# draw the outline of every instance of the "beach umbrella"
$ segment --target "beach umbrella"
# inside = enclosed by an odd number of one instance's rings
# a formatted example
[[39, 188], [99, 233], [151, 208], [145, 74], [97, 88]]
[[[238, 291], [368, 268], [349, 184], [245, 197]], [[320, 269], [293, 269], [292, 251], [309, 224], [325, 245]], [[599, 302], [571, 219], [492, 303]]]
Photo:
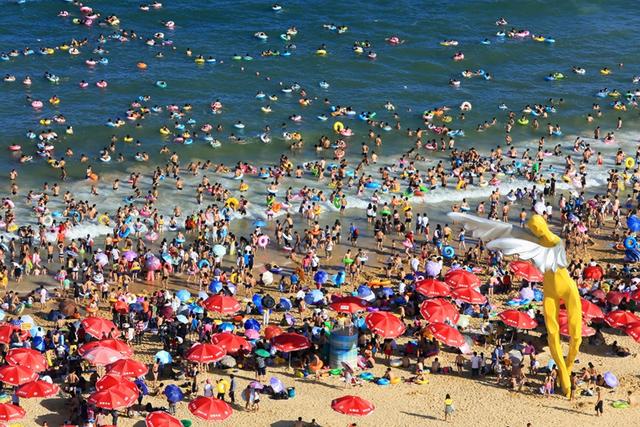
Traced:
[[9, 345], [11, 342], [11, 336], [13, 333], [13, 331], [18, 331], [20, 341], [22, 341], [29, 336], [28, 331], [21, 331], [20, 328], [15, 325], [6, 323], [0, 325], [0, 343]]
[[87, 343], [82, 344], [78, 349], [78, 354], [81, 356], [94, 349], [99, 347], [108, 348], [120, 352], [123, 356], [128, 357], [133, 356], [133, 351], [129, 345], [125, 342], [119, 339], [105, 339], [103, 340], [95, 341], [91, 341]]
[[46, 398], [55, 396], [60, 390], [59, 386], [46, 381], [40, 380], [29, 382], [22, 385], [16, 390], [16, 395], [22, 398]]
[[16, 386], [24, 384], [29, 382], [34, 381], [38, 378], [38, 374], [33, 370], [27, 367], [21, 366], [5, 365], [0, 367], [0, 381], [4, 383]]
[[260, 330], [261, 326], [259, 322], [255, 319], [253, 318], [249, 318], [249, 319], [245, 321], [244, 326], [245, 329], [251, 329]]
[[606, 300], [606, 296], [605, 292], [601, 289], [597, 289], [591, 292], [592, 297], [599, 301], [603, 302]]
[[163, 392], [163, 393], [167, 398], [167, 400], [171, 403], [176, 403], [180, 401], [184, 398], [184, 395], [182, 391], [178, 386], [174, 384], [171, 384], [166, 386]]
[[249, 329], [245, 330], [245, 337], [251, 340], [255, 340], [259, 338], [260, 336], [260, 334], [257, 330], [253, 329]]
[[282, 310], [287, 311], [291, 310], [293, 306], [292, 302], [288, 298], [284, 297], [280, 297], [279, 302], [279, 306], [280, 306]]
[[210, 311], [226, 314], [232, 314], [237, 312], [241, 310], [241, 307], [238, 301], [233, 297], [228, 296], [224, 295], [212, 295], [203, 302], [202, 301], [202, 306], [206, 309]]
[[223, 289], [223, 285], [221, 281], [217, 280], [213, 279], [215, 280], [212, 280], [208, 287], [208, 291], [213, 294], [217, 294]]
[[357, 396], [349, 395], [332, 400], [331, 404], [331, 408], [335, 411], [342, 414], [354, 416], [364, 416], [369, 414], [375, 410], [374, 405], [370, 402]]
[[330, 307], [334, 310], [340, 313], [354, 313], [365, 310], [367, 305], [365, 301], [360, 298], [351, 296], [349, 297], [344, 297], [337, 300], [330, 304]]
[[125, 314], [129, 313], [129, 305], [126, 301], [118, 300], [114, 302], [114, 307], [115, 311], [121, 314]]
[[315, 283], [321, 284], [325, 284], [329, 278], [329, 274], [325, 271], [321, 270], [318, 270], [314, 275], [313, 279]]
[[211, 337], [211, 342], [217, 346], [222, 348], [229, 354], [236, 354], [242, 350], [250, 352], [252, 348], [248, 341], [242, 337], [229, 332], [223, 332], [215, 334]]
[[100, 378], [96, 383], [96, 390], [99, 391], [105, 390], [112, 387], [117, 386], [124, 384], [130, 387], [135, 387], [135, 384], [122, 376], [111, 373], [108, 373]]
[[98, 346], [90, 350], [82, 355], [83, 358], [91, 363], [96, 366], [105, 366], [116, 362], [121, 359], [126, 358], [122, 353], [118, 351], [108, 347], [102, 347]]
[[283, 392], [285, 388], [283, 383], [282, 382], [282, 381], [275, 377], [271, 377], [269, 383], [274, 393], [278, 393]]
[[255, 350], [255, 354], [260, 357], [264, 358], [268, 358], [272, 355], [269, 352], [264, 349], [260, 348]]
[[620, 310], [615, 310], [608, 313], [604, 318], [606, 323], [612, 327], [620, 329], [624, 329], [631, 325], [636, 323], [640, 323], [640, 317], [628, 311]]
[[324, 294], [319, 289], [315, 289], [308, 292], [307, 293], [304, 298], [305, 303], [309, 305], [313, 305], [323, 301], [324, 297]]
[[205, 420], [222, 421], [228, 418], [232, 415], [232, 409], [230, 405], [223, 401], [212, 397], [208, 397], [200, 396], [189, 403], [188, 408], [193, 415], [197, 417]]
[[366, 316], [365, 321], [366, 326], [374, 333], [384, 338], [395, 338], [403, 334], [406, 328], [405, 324], [396, 316], [389, 312], [384, 312], [381, 311], [377, 312], [371, 312]]
[[235, 328], [235, 326], [230, 322], [223, 322], [218, 326], [218, 330], [221, 332], [233, 332]]
[[459, 312], [456, 306], [449, 302], [443, 299], [431, 299], [423, 302], [420, 307], [420, 312], [427, 321], [431, 323], [444, 323], [449, 322], [453, 324], [457, 323], [460, 316]]
[[601, 308], [595, 304], [581, 297], [581, 302], [582, 308], [583, 318], [588, 320], [595, 319], [602, 319], [605, 317], [603, 312]]
[[282, 334], [283, 330], [278, 326], [274, 325], [270, 325], [265, 328], [264, 333], [265, 339], [269, 340], [274, 337]]
[[584, 269], [583, 274], [583, 278], [586, 280], [601, 280], [604, 275], [604, 271], [601, 266], [597, 265], [589, 265]]
[[357, 289], [357, 296], [362, 299], [370, 303], [371, 302], [375, 300], [375, 295], [371, 288], [365, 285], [360, 285]]
[[237, 363], [234, 357], [233, 357], [229, 355], [225, 355], [218, 363], [218, 365], [223, 368], [231, 368], [235, 367]]
[[145, 266], [148, 271], [155, 271], [160, 270], [161, 267], [161, 263], [160, 259], [154, 256], [150, 256], [146, 258], [145, 262]]
[[523, 278], [531, 282], [542, 282], [543, 278], [543, 275], [531, 262], [518, 260], [519, 261], [513, 261], [509, 263], [509, 268], [511, 272], [515, 275]]
[[640, 218], [636, 215], [630, 215], [627, 219], [627, 226], [631, 232], [635, 233], [639, 231], [640, 231]]
[[156, 411], [148, 414], [145, 419], [145, 423], [146, 427], [184, 427], [180, 420], [163, 411]]
[[534, 300], [535, 296], [535, 291], [530, 287], [525, 287], [521, 289], [520, 289], [519, 293], [521, 299], [530, 301]]
[[478, 276], [466, 270], [460, 269], [450, 270], [445, 276], [444, 281], [453, 288], [460, 288], [464, 287], [469, 288], [474, 288], [480, 286], [481, 281]]
[[498, 314], [498, 317], [507, 325], [517, 329], [535, 329], [537, 326], [537, 322], [527, 314], [521, 311], [510, 309], [511, 310], [506, 310]]
[[462, 334], [456, 328], [451, 326], [444, 323], [433, 323], [428, 326], [430, 331], [436, 339], [446, 345], [453, 347], [460, 347], [465, 344], [465, 340]]
[[[594, 328], [590, 327], [587, 323], [583, 322], [581, 328], [581, 337], [587, 337], [595, 335], [596, 331]], [[566, 316], [564, 319], [564, 322], [562, 318], [560, 320], [560, 334], [564, 336], [570, 337], [569, 327], [568, 322]]]
[[87, 333], [97, 338], [101, 338], [105, 335], [109, 335], [113, 329], [116, 333], [118, 331], [115, 325], [112, 321], [105, 318], [99, 317], [88, 317], [81, 320], [81, 325], [85, 331]]
[[640, 342], [640, 323], [633, 323], [628, 326], [625, 330], [625, 332], [635, 340], [635, 341]]
[[105, 266], [109, 263], [109, 259], [106, 253], [102, 252], [100, 252], [95, 255], [95, 260], [97, 265], [104, 267]]
[[514, 364], [518, 365], [523, 362], [524, 357], [521, 351], [519, 350], [513, 349], [507, 354], [510, 361]]
[[440, 297], [445, 297], [450, 295], [451, 291], [450, 287], [445, 283], [441, 281], [434, 279], [430, 278], [428, 279], [424, 279], [417, 282], [415, 290], [422, 295], [429, 298]]
[[148, 371], [148, 367], [144, 364], [136, 360], [132, 359], [121, 359], [107, 367], [107, 373], [118, 375], [125, 377], [132, 377], [137, 378], [146, 375]]
[[77, 312], [77, 305], [73, 300], [69, 299], [65, 299], [60, 302], [58, 306], [58, 310], [65, 316], [67, 317], [71, 316]]
[[22, 419], [26, 414], [25, 410], [19, 406], [13, 404], [5, 403], [0, 403], [0, 421], [12, 421]]
[[472, 304], [483, 304], [487, 301], [486, 297], [476, 290], [472, 288], [468, 287], [461, 287], [453, 290], [451, 295], [455, 299]]
[[126, 261], [130, 262], [137, 258], [138, 256], [136, 252], [130, 250], [126, 250], [122, 255], [122, 256]]
[[304, 336], [296, 333], [284, 333], [279, 335], [272, 338], [271, 341], [272, 344], [276, 350], [287, 353], [296, 351], [303, 350], [310, 347], [311, 345], [310, 341]]
[[28, 367], [34, 371], [39, 372], [45, 371], [48, 366], [47, 362], [43, 355], [37, 350], [25, 348], [16, 348], [8, 351], [7, 355], [5, 356], [5, 360], [8, 364]]
[[425, 267], [425, 272], [427, 276], [432, 277], [437, 277], [440, 273], [442, 269], [442, 264], [438, 262], [431, 260], [429, 261], [428, 261]]
[[623, 300], [628, 299], [629, 295], [618, 291], [609, 291], [606, 295], [606, 301], [613, 305], [619, 305]]
[[227, 252], [225, 246], [218, 244], [217, 244], [213, 246], [212, 250], [213, 254], [217, 257], [223, 257]]
[[176, 296], [181, 302], [185, 302], [187, 301], [191, 298], [191, 294], [188, 290], [184, 289], [182, 289], [176, 292]]
[[100, 391], [97, 391], [90, 395], [88, 402], [100, 408], [112, 410], [115, 409], [125, 408], [131, 406], [137, 399], [139, 392], [136, 386], [134, 391], [130, 386], [125, 383], [120, 384]]
[[204, 343], [198, 343], [193, 346], [187, 351], [186, 355], [186, 359], [192, 362], [201, 363], [211, 363], [216, 362], [223, 358], [227, 354], [224, 348], [220, 346], [214, 344]]
[[274, 277], [272, 272], [267, 270], [268, 271], [264, 271], [261, 275], [261, 281], [262, 281], [264, 285], [268, 286], [272, 284], [274, 280]]
[[172, 363], [173, 360], [171, 354], [165, 350], [161, 350], [155, 354], [154, 359], [159, 361], [159, 363], [164, 365]]

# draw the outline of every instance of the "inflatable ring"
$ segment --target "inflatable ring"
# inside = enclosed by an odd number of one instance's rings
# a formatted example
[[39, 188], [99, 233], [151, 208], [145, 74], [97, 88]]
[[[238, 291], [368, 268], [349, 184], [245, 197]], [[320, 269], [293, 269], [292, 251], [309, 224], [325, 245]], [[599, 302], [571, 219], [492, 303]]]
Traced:
[[364, 372], [359, 375], [359, 378], [365, 381], [369, 381], [373, 380], [374, 376], [372, 373], [368, 372]]
[[231, 198], [228, 198], [225, 204], [235, 210], [237, 210], [239, 206], [239, 200], [233, 197], [229, 197]]
[[205, 259], [201, 259], [197, 264], [199, 269], [203, 269], [205, 267], [210, 267], [210, 265], [209, 261]]
[[333, 199], [333, 204], [336, 209], [341, 209], [341, 199], [339, 197], [337, 197]]
[[627, 249], [633, 249], [637, 246], [637, 242], [635, 238], [631, 236], [624, 238], [624, 247]]
[[625, 409], [630, 407], [629, 403], [625, 401], [621, 400], [617, 400], [619, 401], [615, 401], [612, 403], [612, 407], [618, 409]]
[[50, 227], [53, 223], [53, 218], [51, 215], [47, 215], [43, 217], [42, 224], [46, 227]]
[[425, 379], [426, 380], [417, 380], [413, 382], [416, 384], [421, 385], [428, 384], [429, 382], [429, 381]]
[[380, 379], [376, 380], [376, 384], [380, 385], [381, 386], [385, 386], [390, 384], [390, 381], [388, 379], [384, 378], [378, 378]]
[[266, 248], [269, 242], [269, 238], [268, 236], [263, 234], [263, 235], [260, 236], [257, 241], [259, 247], [264, 248]]
[[75, 221], [79, 223], [80, 222], [82, 218], [79, 212], [74, 210], [69, 212], [68, 217], [72, 217]]
[[390, 366], [393, 367], [400, 367], [402, 364], [402, 360], [400, 359], [394, 359], [390, 361]]
[[13, 223], [7, 227], [7, 231], [11, 233], [12, 233], [18, 230], [18, 228], [19, 228], [17, 224]]
[[442, 250], [442, 256], [447, 259], [450, 259], [454, 257], [455, 255], [455, 251], [453, 247], [451, 246], [444, 246]]
[[102, 225], [108, 226], [110, 221], [110, 218], [105, 214], [102, 215], [98, 217], [98, 223]]
[[395, 385], [400, 383], [401, 382], [401, 378], [399, 377], [393, 377], [395, 378], [391, 379], [390, 384]]
[[635, 165], [635, 159], [631, 157], [627, 157], [625, 160], [625, 168], [630, 169], [632, 169]]
[[338, 133], [342, 131], [345, 127], [343, 123], [338, 121], [336, 122], [335, 122], [333, 126], [333, 130]]

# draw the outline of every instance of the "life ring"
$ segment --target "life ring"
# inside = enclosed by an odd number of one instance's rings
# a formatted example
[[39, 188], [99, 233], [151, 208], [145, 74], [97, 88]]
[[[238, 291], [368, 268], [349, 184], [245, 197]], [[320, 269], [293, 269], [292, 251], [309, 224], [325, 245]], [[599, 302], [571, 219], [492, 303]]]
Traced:
[[390, 384], [395, 385], [400, 383], [401, 382], [401, 378], [399, 377], [395, 377], [391, 379]]
[[453, 247], [451, 246], [444, 246], [442, 250], [442, 254], [444, 258], [449, 259], [453, 258], [455, 255], [455, 251]]
[[376, 380], [376, 384], [377, 384], [381, 386], [385, 386], [390, 384], [390, 381], [388, 379], [384, 378], [380, 378]]
[[635, 165], [635, 159], [631, 157], [627, 157], [625, 160], [625, 167], [628, 169], [632, 169]]
[[264, 234], [260, 236], [257, 241], [259, 247], [262, 248], [266, 248], [269, 242], [269, 237], [266, 235]]
[[53, 223], [53, 218], [51, 215], [47, 215], [43, 217], [42, 224], [46, 227], [50, 227]]
[[336, 209], [341, 209], [341, 201], [340, 197], [335, 197], [333, 201], [333, 204]]
[[631, 236], [625, 238], [623, 243], [625, 248], [628, 249], [635, 249], [637, 245], [637, 242], [635, 238]]
[[343, 123], [338, 121], [336, 122], [335, 122], [333, 126], [333, 130], [338, 133], [340, 133], [345, 127]]
[[235, 210], [237, 210], [239, 206], [239, 200], [233, 197], [231, 197], [226, 200], [225, 204]]
[[80, 222], [82, 218], [79, 212], [74, 210], [69, 212], [68, 217], [72, 217], [75, 221], [79, 223]]
[[146, 63], [142, 62], [138, 62], [137, 64], [137, 68], [143, 70], [147, 69], [147, 67], [148, 67]]
[[104, 214], [98, 217], [98, 223], [105, 226], [108, 226], [110, 222], [110, 218], [105, 214]]
[[199, 269], [203, 269], [205, 267], [210, 267], [210, 265], [209, 261], [205, 259], [201, 259], [197, 264]]
[[131, 230], [128, 226], [127, 228], [119, 230], [118, 235], [118, 237], [123, 238], [127, 238], [129, 235], [131, 231]]

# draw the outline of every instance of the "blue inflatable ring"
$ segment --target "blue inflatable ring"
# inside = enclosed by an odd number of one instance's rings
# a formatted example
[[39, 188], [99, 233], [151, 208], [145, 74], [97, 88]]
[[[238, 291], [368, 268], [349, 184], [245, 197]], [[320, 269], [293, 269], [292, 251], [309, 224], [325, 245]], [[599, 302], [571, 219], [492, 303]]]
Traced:
[[624, 238], [624, 247], [627, 249], [633, 249], [637, 246], [637, 242], [635, 238], [631, 236]]
[[442, 250], [442, 256], [445, 258], [450, 259], [454, 257], [455, 255], [455, 251], [453, 247], [451, 246], [444, 246]]

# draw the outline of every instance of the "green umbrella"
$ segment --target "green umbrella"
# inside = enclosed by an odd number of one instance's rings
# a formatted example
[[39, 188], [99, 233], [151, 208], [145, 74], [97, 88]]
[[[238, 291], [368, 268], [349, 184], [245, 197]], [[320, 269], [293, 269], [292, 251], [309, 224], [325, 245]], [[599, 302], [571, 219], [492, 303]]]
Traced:
[[256, 355], [262, 357], [267, 358], [271, 356], [271, 354], [267, 351], [263, 349], [257, 349], [255, 352]]

